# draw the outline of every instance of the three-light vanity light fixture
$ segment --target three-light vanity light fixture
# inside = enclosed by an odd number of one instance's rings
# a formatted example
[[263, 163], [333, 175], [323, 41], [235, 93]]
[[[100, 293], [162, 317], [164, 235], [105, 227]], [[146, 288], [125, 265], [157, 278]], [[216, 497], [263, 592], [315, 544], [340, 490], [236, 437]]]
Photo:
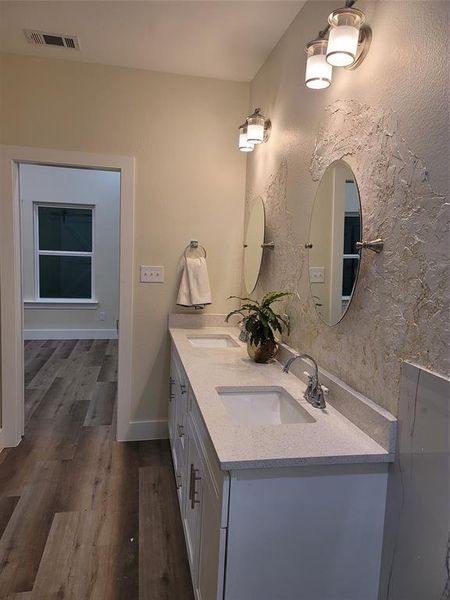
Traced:
[[254, 146], [267, 141], [270, 135], [271, 123], [261, 112], [261, 108], [256, 108], [252, 114], [248, 116], [243, 124], [239, 126], [239, 150], [246, 152], [250, 152], [254, 150]]
[[318, 33], [318, 38], [308, 43], [305, 49], [307, 56], [305, 83], [308, 88], [315, 89], [325, 89], [331, 84], [333, 67], [343, 67], [347, 69], [356, 68], [364, 59], [367, 54], [371, 40], [371, 29], [365, 23], [365, 16], [362, 11], [352, 7], [357, 0], [347, 0], [345, 7], [335, 10], [328, 16], [328, 26]]

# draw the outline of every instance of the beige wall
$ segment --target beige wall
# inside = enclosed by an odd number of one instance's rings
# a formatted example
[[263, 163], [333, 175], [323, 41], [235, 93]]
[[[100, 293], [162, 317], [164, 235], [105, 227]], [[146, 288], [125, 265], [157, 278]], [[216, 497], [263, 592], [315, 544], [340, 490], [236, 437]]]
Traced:
[[[303, 8], [251, 83], [251, 106], [259, 106], [272, 120], [272, 137], [248, 156], [247, 204], [262, 196], [266, 205], [268, 232], [266, 238], [276, 242], [275, 253], [266, 254], [257, 296], [270, 289], [285, 288], [299, 291], [287, 307], [294, 322], [289, 344], [316, 357], [321, 365], [396, 414], [398, 405], [400, 361], [405, 358], [443, 374], [448, 370], [448, 176], [449, 127], [448, 116], [448, 2], [358, 1], [373, 30], [372, 46], [364, 63], [356, 71], [334, 70], [332, 86], [324, 91], [308, 90], [304, 85], [305, 56], [302, 48], [326, 24], [328, 14], [336, 7], [336, 3], [310, 1]], [[343, 157], [355, 173], [361, 196], [365, 237], [383, 236], [386, 248], [380, 256], [364, 253], [359, 283], [350, 309], [340, 324], [328, 328], [315, 314], [308, 283], [308, 260], [304, 249], [315, 192], [327, 164]]]
[[[167, 314], [175, 309], [180, 257], [190, 238], [198, 238], [207, 250], [213, 300], [208, 312], [225, 312], [230, 308], [226, 296], [239, 292], [241, 273], [245, 171], [245, 157], [236, 150], [237, 126], [248, 109], [248, 84], [57, 60], [38, 59], [14, 55], [2, 55], [1, 63], [1, 143], [132, 156], [136, 157], [136, 180], [134, 289], [133, 388], [131, 420], [148, 420], [165, 418], [167, 409], [169, 346], [167, 331]], [[165, 265], [167, 279], [163, 285], [138, 283], [140, 264]]]

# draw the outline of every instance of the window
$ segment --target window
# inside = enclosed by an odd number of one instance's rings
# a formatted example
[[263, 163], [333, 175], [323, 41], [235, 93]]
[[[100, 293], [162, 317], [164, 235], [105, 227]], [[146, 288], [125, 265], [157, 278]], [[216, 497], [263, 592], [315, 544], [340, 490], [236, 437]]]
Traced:
[[93, 299], [93, 208], [84, 206], [80, 207], [71, 206], [35, 204], [35, 259], [36, 281], [36, 298], [48, 300], [88, 300]]
[[355, 182], [352, 180], [346, 180], [346, 207], [344, 221], [343, 266], [342, 293], [342, 298], [346, 303], [351, 297], [355, 281], [358, 273], [360, 256], [355, 243], [361, 239], [361, 222], [359, 196]]
[[344, 243], [343, 266], [343, 279], [342, 294], [343, 298], [350, 298], [352, 293], [355, 280], [358, 272], [359, 264], [359, 254], [356, 248], [356, 242], [360, 240], [360, 218], [359, 214], [346, 213], [344, 220]]

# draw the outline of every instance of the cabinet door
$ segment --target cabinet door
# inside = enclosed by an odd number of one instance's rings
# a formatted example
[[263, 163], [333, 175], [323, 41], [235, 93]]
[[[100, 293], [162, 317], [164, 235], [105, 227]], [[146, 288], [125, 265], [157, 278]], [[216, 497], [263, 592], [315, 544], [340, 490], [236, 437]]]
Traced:
[[203, 489], [202, 482], [203, 473], [200, 453], [195, 438], [191, 429], [188, 423], [187, 448], [186, 475], [187, 490], [184, 500], [184, 519], [187, 551], [189, 560], [193, 585], [196, 591], [198, 588], [198, 575], [201, 527], [201, 516]]
[[224, 591], [225, 563], [227, 528], [221, 528], [221, 516], [216, 494], [213, 487], [211, 479], [204, 467], [201, 521], [200, 531], [201, 535], [199, 565], [198, 594], [198, 600], [222, 600]]
[[221, 600], [223, 596], [224, 573], [227, 529], [221, 527], [221, 508], [222, 496], [214, 485], [209, 469], [203, 446], [200, 440], [194, 421], [190, 419], [187, 430], [187, 463], [186, 467], [188, 492], [185, 501], [185, 521], [186, 539], [193, 583], [198, 600]]
[[[174, 467], [177, 481], [177, 485], [181, 495], [183, 492], [183, 484], [186, 460], [186, 433], [187, 411], [187, 402], [188, 392], [187, 385], [181, 377], [183, 376], [178, 372], [175, 378], [175, 396], [176, 406], [174, 431], [173, 452]], [[183, 504], [180, 505], [183, 513]]]
[[175, 365], [176, 357], [174, 351], [172, 351], [170, 369], [169, 388], [168, 411], [168, 421], [169, 437], [172, 447], [175, 438], [176, 422], [177, 391], [178, 388], [177, 383], [177, 371]]
[[185, 476], [186, 452], [185, 441], [186, 437], [185, 432], [187, 418], [188, 392], [188, 388], [186, 376], [176, 353], [172, 348], [171, 364], [169, 410], [168, 417], [170, 440], [175, 477], [181, 513], [184, 514], [184, 494], [186, 485]]

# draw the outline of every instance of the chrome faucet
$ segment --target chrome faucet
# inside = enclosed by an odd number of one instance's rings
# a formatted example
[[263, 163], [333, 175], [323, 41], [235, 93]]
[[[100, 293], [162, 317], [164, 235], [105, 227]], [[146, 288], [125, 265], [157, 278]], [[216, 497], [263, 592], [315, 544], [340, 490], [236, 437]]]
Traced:
[[317, 363], [313, 357], [305, 353], [301, 353], [289, 359], [283, 367], [283, 373], [289, 373], [289, 370], [293, 362], [300, 358], [304, 358], [311, 362], [314, 367], [314, 375], [308, 375], [308, 384], [303, 397], [313, 406], [317, 408], [324, 409], [326, 406], [324, 395], [324, 390], [322, 386], [319, 382], [318, 369]]

